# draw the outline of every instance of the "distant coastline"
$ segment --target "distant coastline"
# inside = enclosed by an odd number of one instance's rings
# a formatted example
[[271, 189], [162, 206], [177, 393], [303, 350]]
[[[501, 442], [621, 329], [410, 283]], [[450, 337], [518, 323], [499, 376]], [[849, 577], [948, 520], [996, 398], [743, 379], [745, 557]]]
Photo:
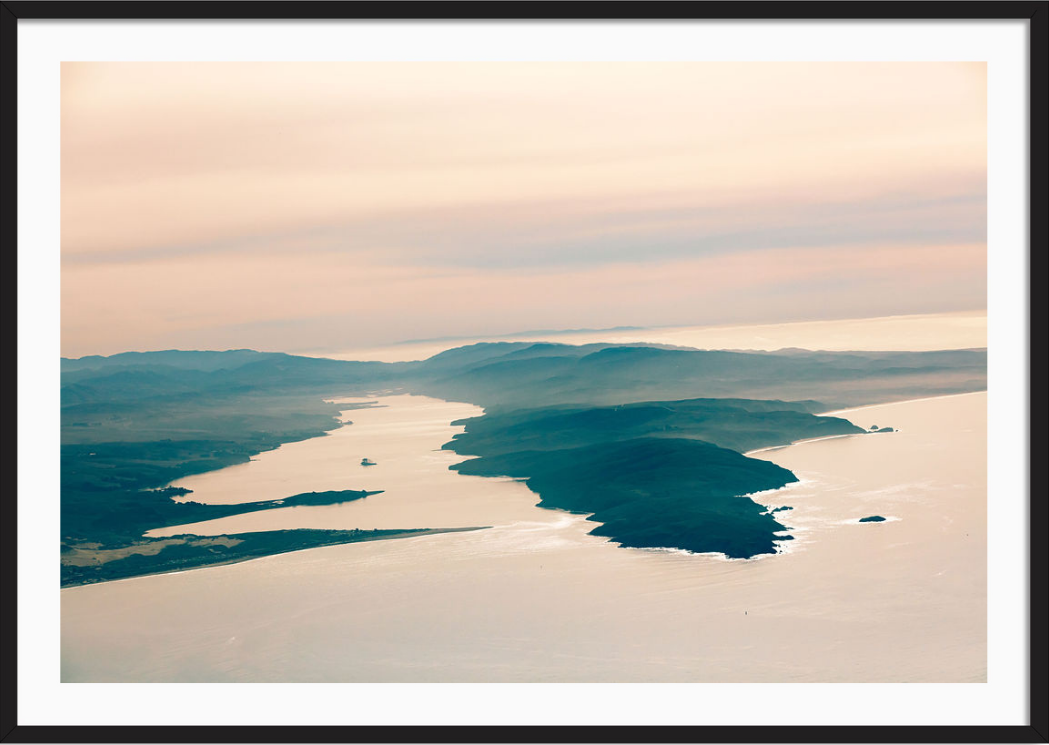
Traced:
[[653, 343], [695, 349], [770, 351], [792, 348], [816, 349], [828, 351], [929, 351], [949, 349], [983, 350], [987, 348], [986, 309], [921, 314], [909, 314], [827, 320], [804, 320], [773, 323], [729, 323], [694, 325], [629, 326], [606, 329], [588, 329], [545, 331], [523, 331], [500, 335], [462, 335], [329, 349], [312, 349], [296, 352], [309, 357], [348, 360], [366, 360], [392, 362], [420, 361], [457, 346], [504, 341], [522, 341], [541, 342], [553, 338], [572, 344], [604, 343], [619, 344]]
[[487, 337], [482, 337], [466, 335], [414, 339], [392, 342], [389, 346], [394, 347], [407, 345], [424, 344], [440, 342], [448, 342], [467, 341], [480, 338], [487, 340], [518, 339], [523, 337], [544, 336], [559, 336], [577, 334], [590, 334], [649, 330], [650, 327], [632, 326], [618, 326], [605, 328], [547, 329], [521, 331]]
[[950, 393], [939, 395], [929, 396], [877, 403], [839, 409], [832, 411], [820, 412], [820, 416], [830, 416], [877, 407], [903, 404], [947, 398], [976, 395], [988, 392], [986, 387], [978, 390], [969, 391], [958, 393]]

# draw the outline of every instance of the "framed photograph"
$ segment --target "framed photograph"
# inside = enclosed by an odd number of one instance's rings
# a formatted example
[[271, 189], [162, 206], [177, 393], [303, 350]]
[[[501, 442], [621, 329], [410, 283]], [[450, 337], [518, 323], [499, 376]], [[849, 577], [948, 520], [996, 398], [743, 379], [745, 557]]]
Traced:
[[3, 742], [1047, 742], [1045, 391], [1046, 3], [331, 3], [3, 2], [3, 208], [17, 364], [17, 493], [3, 502]]

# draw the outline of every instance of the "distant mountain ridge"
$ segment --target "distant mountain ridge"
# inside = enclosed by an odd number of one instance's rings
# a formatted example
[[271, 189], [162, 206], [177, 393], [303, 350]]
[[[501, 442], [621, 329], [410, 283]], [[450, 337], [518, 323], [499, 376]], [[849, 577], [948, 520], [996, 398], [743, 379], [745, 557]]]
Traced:
[[106, 356], [94, 355], [77, 358], [61, 358], [61, 368], [63, 373], [78, 370], [130, 366], [159, 366], [206, 371], [232, 368], [267, 357], [276, 356], [283, 353], [266, 353], [248, 349], [218, 351], [172, 350], [137, 352], [127, 352]]
[[549, 405], [578, 404], [608, 404], [692, 398], [813, 399], [838, 407], [986, 389], [986, 350], [948, 350], [924, 352], [831, 352], [790, 349], [777, 352], [749, 352], [669, 348], [664, 345], [564, 344], [549, 342], [492, 342], [450, 349], [423, 361], [392, 363], [336, 360], [248, 350], [139, 352], [63, 361], [63, 405], [175, 395], [206, 390], [221, 393], [322, 391], [332, 395], [352, 394], [376, 387], [393, 387], [496, 408], [528, 408], [539, 398]]

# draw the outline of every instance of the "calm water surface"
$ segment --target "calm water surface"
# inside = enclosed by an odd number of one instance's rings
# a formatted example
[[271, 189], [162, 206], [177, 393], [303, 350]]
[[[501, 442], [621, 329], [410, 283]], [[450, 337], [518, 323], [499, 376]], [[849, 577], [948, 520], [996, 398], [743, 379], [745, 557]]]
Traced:
[[[191, 529], [200, 534], [287, 527], [433, 527], [487, 525], [489, 530], [339, 546], [280, 555], [238, 564], [62, 590], [63, 681], [767, 681], [983, 681], [986, 676], [986, 393], [854, 409], [842, 414], [859, 425], [895, 426], [900, 432], [821, 440], [753, 454], [794, 470], [802, 483], [754, 497], [763, 504], [794, 506], [783, 518], [797, 536], [786, 553], [745, 562], [672, 552], [627, 550], [585, 533], [593, 526], [581, 517], [535, 508], [536, 497], [517, 481], [461, 476], [446, 468], [461, 457], [438, 448], [459, 430], [450, 421], [480, 412], [471, 406], [415, 396], [382, 396], [379, 407], [344, 412], [353, 423], [317, 439], [283, 446], [243, 465], [182, 480], [201, 501], [237, 502], [321, 489], [385, 489], [385, 493], [342, 506], [292, 508], [195, 524]], [[890, 521], [859, 525], [858, 518], [877, 513]], [[380, 464], [362, 469], [363, 456]]]
[[771, 351], [789, 347], [825, 350], [876, 350], [919, 351], [948, 349], [983, 348], [987, 347], [987, 321], [986, 310], [913, 315], [752, 325], [664, 327], [595, 331], [562, 332], [552, 336], [547, 332], [410, 342], [371, 348], [316, 352], [316, 356], [353, 360], [378, 360], [390, 362], [424, 359], [451, 348], [479, 342], [506, 341], [541, 341], [574, 344], [603, 343], [626, 344], [644, 342], [708, 349], [746, 349]]

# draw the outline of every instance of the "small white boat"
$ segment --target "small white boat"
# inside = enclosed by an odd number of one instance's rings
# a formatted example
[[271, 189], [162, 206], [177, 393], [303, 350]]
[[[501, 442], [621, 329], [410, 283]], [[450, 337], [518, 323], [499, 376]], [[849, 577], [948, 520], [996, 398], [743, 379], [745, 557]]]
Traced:
[[361, 462], [361, 466], [372, 466], [377, 465], [376, 463], [365, 457], [366, 458], [363, 458]]

